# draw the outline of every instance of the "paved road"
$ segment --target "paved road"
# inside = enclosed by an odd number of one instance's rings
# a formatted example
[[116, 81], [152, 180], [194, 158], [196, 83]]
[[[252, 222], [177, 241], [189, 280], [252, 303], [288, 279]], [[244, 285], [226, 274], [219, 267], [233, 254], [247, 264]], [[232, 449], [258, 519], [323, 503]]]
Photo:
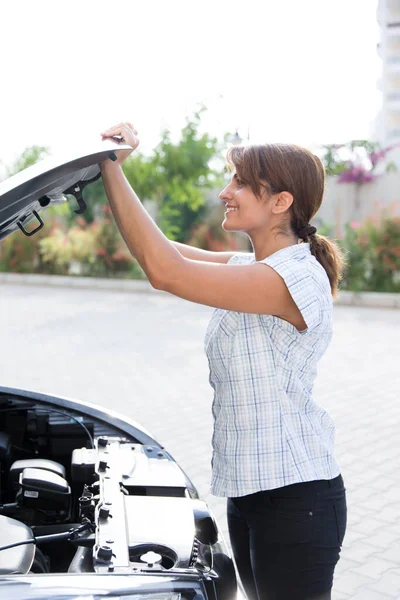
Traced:
[[[163, 443], [187, 471], [202, 494], [208, 501], [225, 531], [224, 500], [214, 498], [209, 494], [212, 391], [208, 383], [208, 364], [203, 352], [203, 335], [212, 310], [159, 293], [140, 294], [8, 285], [1, 285], [0, 302], [0, 327], [2, 343], [0, 349], [1, 385], [33, 389], [88, 401], [120, 411], [141, 422]], [[320, 366], [315, 395], [320, 404], [327, 408], [337, 425], [337, 454], [348, 489], [349, 525], [341, 560], [337, 569], [334, 599], [373, 600], [400, 598], [400, 365], [399, 356], [400, 334], [400, 310], [335, 307], [336, 321], [334, 339]]]

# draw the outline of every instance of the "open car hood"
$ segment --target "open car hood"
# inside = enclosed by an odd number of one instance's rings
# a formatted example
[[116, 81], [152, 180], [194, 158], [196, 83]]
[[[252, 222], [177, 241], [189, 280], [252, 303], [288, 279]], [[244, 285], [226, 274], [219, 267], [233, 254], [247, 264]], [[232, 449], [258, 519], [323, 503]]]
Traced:
[[[76, 197], [77, 204], [75, 212], [82, 213], [86, 207], [82, 194], [84, 187], [100, 177], [100, 163], [108, 158], [115, 161], [117, 153], [130, 147], [107, 140], [100, 141], [90, 150], [76, 151], [73, 155], [63, 157], [57, 156], [47, 158], [7, 179], [0, 184], [0, 240], [19, 228], [27, 235], [32, 235], [44, 225], [39, 213], [49, 206], [66, 201], [64, 194], [71, 194]], [[35, 220], [27, 229], [26, 223]]]

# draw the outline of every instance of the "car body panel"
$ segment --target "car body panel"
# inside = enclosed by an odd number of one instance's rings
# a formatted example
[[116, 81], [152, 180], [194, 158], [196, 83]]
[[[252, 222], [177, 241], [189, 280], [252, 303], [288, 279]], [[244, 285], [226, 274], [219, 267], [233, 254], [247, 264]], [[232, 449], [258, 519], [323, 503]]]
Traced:
[[46, 208], [66, 201], [64, 194], [68, 193], [75, 195], [82, 196], [82, 191], [86, 185], [100, 177], [100, 163], [108, 159], [115, 160], [117, 154], [121, 151], [129, 149], [129, 146], [119, 144], [109, 141], [101, 141], [93, 148], [76, 152], [71, 156], [57, 157], [48, 157], [16, 174], [0, 183], [0, 239], [19, 229], [19, 225], [23, 227]]

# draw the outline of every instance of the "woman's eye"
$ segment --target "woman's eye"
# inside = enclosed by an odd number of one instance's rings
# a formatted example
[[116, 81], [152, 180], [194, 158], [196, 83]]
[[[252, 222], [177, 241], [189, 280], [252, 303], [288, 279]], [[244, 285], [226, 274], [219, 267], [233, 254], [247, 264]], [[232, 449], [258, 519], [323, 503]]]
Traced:
[[238, 178], [236, 178], [236, 182], [239, 187], [243, 187], [245, 185], [243, 180], [242, 180]]

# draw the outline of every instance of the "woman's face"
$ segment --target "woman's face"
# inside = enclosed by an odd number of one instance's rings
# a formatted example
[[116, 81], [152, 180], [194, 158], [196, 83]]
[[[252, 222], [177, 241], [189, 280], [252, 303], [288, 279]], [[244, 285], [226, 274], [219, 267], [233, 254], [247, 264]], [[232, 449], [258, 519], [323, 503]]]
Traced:
[[219, 197], [226, 207], [225, 216], [222, 226], [225, 231], [240, 231], [248, 233], [254, 230], [262, 228], [267, 228], [270, 221], [270, 212], [269, 204], [266, 193], [261, 198], [257, 198], [249, 186], [244, 184], [235, 172], [232, 176], [230, 183], [220, 193]]

